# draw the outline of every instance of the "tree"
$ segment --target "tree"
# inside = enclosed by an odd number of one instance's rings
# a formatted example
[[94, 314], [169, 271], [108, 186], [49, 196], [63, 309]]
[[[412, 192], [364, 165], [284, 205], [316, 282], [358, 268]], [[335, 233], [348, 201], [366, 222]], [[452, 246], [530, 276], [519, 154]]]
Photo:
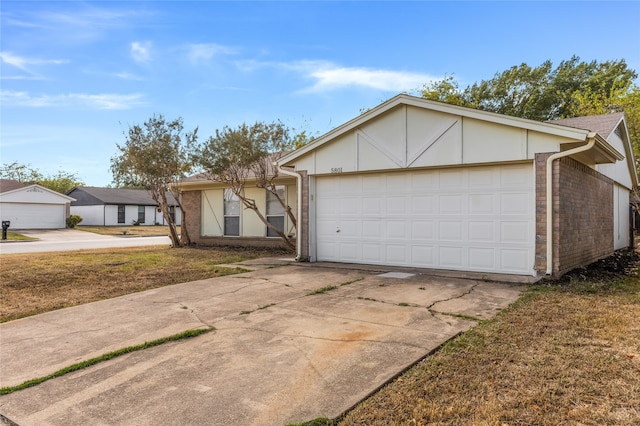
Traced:
[[613, 88], [631, 84], [638, 76], [636, 72], [628, 68], [625, 60], [598, 62], [582, 62], [579, 57], [573, 56], [570, 60], [562, 61], [555, 69], [549, 60], [536, 67], [532, 67], [524, 63], [495, 74], [493, 78], [474, 83], [461, 90], [457, 81], [451, 76], [446, 76], [441, 80], [425, 85], [421, 93], [424, 98], [518, 117], [541, 121], [568, 117], [574, 111], [575, 93], [585, 91], [609, 95]]
[[175, 221], [170, 212], [167, 194], [172, 193], [182, 214], [183, 225], [187, 219], [176, 184], [192, 170], [192, 163], [190, 158], [191, 150], [197, 140], [197, 128], [192, 132], [184, 133], [183, 120], [180, 118], [167, 122], [162, 114], [151, 117], [143, 126], [138, 125], [130, 126], [123, 145], [115, 144], [121, 153], [111, 159], [111, 169], [114, 179], [114, 183], [119, 186], [146, 188], [161, 210], [165, 221], [168, 225], [173, 246], [188, 245], [190, 241], [186, 226], [181, 227], [182, 239], [178, 235]]
[[304, 144], [308, 139], [305, 132], [292, 138], [288, 128], [278, 121], [270, 123], [258, 122], [252, 125], [243, 124], [234, 129], [226, 126], [221, 130], [216, 130], [215, 134], [195, 150], [194, 159], [195, 163], [204, 170], [204, 175], [210, 180], [225, 184], [242, 203], [244, 207], [253, 211], [265, 226], [282, 238], [287, 247], [293, 250], [295, 246], [284, 232], [269, 222], [256, 203], [255, 199], [249, 198], [244, 191], [248, 184], [267, 190], [282, 205], [291, 223], [296, 227], [297, 223], [292, 210], [277, 190], [275, 182], [280, 175], [273, 163], [298, 145]]
[[65, 194], [72, 190], [75, 187], [84, 185], [84, 182], [78, 178], [76, 174], [60, 170], [55, 175], [44, 175], [38, 170], [33, 168], [29, 165], [21, 164], [17, 162], [3, 164], [0, 170], [0, 178], [15, 180], [27, 185], [36, 184], [60, 193]]

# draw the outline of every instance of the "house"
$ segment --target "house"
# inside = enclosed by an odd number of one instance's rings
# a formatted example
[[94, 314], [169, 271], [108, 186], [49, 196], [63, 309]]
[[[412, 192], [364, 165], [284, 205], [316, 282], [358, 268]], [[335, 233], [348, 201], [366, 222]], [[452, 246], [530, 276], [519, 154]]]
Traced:
[[[128, 226], [133, 224], [146, 225], [167, 225], [157, 203], [153, 200], [148, 190], [117, 188], [87, 187], [76, 187], [67, 194], [75, 198], [70, 207], [71, 214], [78, 215], [83, 218], [82, 225], [89, 226]], [[172, 195], [167, 192], [167, 199], [170, 205], [170, 213], [174, 215], [177, 226], [181, 224], [181, 211]]]
[[[401, 94], [368, 111], [279, 160], [276, 165], [298, 179], [298, 258], [318, 262], [322, 261], [386, 265], [533, 276], [560, 275], [576, 267], [594, 262], [632, 244], [629, 207], [630, 193], [639, 184], [624, 114], [546, 122], [539, 122], [441, 103]], [[203, 230], [213, 228], [210, 215], [201, 217]], [[194, 207], [206, 210], [208, 196], [200, 204], [194, 199]], [[222, 201], [222, 188], [213, 197]], [[215, 217], [222, 218], [222, 206]]]
[[26, 185], [14, 180], [0, 179], [0, 216], [2, 221], [10, 221], [10, 229], [62, 229], [66, 227], [66, 220], [69, 216], [71, 202], [76, 201], [72, 198], [36, 184]]
[[[198, 175], [185, 179], [180, 184], [182, 201], [188, 218], [185, 222], [192, 244], [214, 246], [242, 246], [286, 248], [282, 238], [267, 227], [252, 210], [244, 208], [241, 201], [233, 193], [230, 188], [221, 183], [211, 181], [203, 175]], [[279, 230], [294, 239], [296, 231], [295, 227], [281, 205], [273, 195], [264, 189], [256, 187], [254, 178], [249, 178], [243, 194], [248, 198], [255, 200], [256, 205], [270, 223], [277, 226]], [[297, 212], [297, 200], [296, 177], [280, 174], [274, 180], [279, 195], [293, 211]]]

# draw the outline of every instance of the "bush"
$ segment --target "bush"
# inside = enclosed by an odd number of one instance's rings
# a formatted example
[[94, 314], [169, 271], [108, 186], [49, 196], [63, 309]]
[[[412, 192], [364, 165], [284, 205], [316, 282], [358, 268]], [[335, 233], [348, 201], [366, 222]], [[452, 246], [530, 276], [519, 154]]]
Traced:
[[66, 224], [67, 228], [74, 228], [84, 219], [78, 215], [70, 215], [66, 220]]

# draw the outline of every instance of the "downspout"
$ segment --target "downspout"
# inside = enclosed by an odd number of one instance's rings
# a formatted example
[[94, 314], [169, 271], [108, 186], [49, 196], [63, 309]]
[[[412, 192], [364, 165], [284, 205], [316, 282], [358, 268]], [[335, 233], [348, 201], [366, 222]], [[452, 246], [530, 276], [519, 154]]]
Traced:
[[296, 220], [297, 224], [296, 229], [296, 260], [300, 261], [302, 258], [301, 232], [302, 214], [302, 176], [298, 173], [294, 171], [283, 168], [279, 165], [275, 164], [278, 171], [286, 175], [296, 177], [297, 203], [297, 216]]
[[552, 183], [553, 173], [553, 161], [557, 159], [569, 156], [581, 152], [590, 150], [596, 143], [596, 132], [591, 132], [586, 136], [587, 144], [576, 148], [554, 154], [547, 159], [546, 168], [546, 203], [547, 201], [546, 212], [546, 275], [551, 275], [553, 271], [553, 187]]

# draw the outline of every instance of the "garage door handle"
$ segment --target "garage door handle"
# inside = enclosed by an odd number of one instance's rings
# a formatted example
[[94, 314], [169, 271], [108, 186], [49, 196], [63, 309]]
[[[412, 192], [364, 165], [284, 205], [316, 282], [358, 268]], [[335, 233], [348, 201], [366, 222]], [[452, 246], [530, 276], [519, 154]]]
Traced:
[[340, 232], [340, 228], [338, 227], [337, 226], [336, 233], [339, 233]]

